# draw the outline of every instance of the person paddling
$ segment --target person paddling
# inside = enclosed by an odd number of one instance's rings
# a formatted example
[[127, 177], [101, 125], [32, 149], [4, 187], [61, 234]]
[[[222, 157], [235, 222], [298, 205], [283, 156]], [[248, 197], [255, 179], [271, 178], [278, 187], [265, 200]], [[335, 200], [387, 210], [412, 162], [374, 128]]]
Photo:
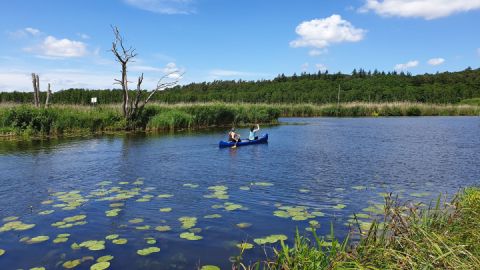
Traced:
[[228, 141], [233, 142], [235, 142], [235, 145], [231, 148], [236, 148], [237, 144], [237, 143], [241, 141], [240, 136], [241, 135], [235, 132], [235, 128], [232, 128], [228, 134]]
[[250, 129], [249, 136], [249, 140], [257, 140], [258, 138], [258, 136], [256, 136], [256, 131], [257, 133], [260, 129], [259, 124], [257, 124], [256, 129], [253, 125]]

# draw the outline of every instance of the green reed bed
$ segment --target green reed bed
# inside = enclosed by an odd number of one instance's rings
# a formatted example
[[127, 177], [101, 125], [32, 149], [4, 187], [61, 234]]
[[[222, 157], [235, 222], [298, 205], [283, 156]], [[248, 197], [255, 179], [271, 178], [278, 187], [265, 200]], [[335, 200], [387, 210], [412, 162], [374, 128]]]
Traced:
[[[22, 105], [24, 106], [6, 106], [0, 107], [0, 135], [5, 136], [52, 136], [68, 134], [97, 133], [112, 131], [120, 131], [130, 129], [132, 125], [127, 125], [126, 120], [122, 117], [119, 107], [110, 105], [95, 107], [81, 106], [57, 105], [46, 109]], [[210, 104], [188, 104], [168, 105], [154, 104], [146, 107], [134, 122], [134, 129], [147, 131], [162, 130], [196, 129], [219, 126], [243, 126], [254, 123], [269, 124], [276, 123], [281, 111], [266, 105], [232, 104], [208, 103]]]
[[404, 102], [380, 103], [371, 103], [354, 102], [350, 103], [330, 104], [317, 105], [311, 104], [284, 104], [272, 105], [281, 110], [282, 117], [313, 117], [317, 116], [342, 117], [366, 117], [389, 116], [475, 116], [480, 115], [480, 106], [471, 104], [431, 104]]
[[265, 124], [276, 123], [279, 117], [366, 117], [389, 116], [434, 116], [441, 115], [448, 116], [471, 115], [480, 115], [480, 106], [470, 105], [441, 105], [401, 102], [403, 103], [350, 103], [315, 105], [311, 104], [260, 104], [238, 103], [191, 103], [169, 104], [152, 104], [147, 106], [136, 119], [133, 123], [128, 124], [121, 114], [120, 106], [114, 104], [95, 107], [75, 105], [55, 105], [47, 109], [26, 105], [4, 104], [0, 105], [0, 137], [15, 137], [21, 135], [29, 137], [34, 136], [48, 136], [86, 134], [128, 130], [161, 131], [169, 131], [183, 129], [198, 129], [210, 127], [245, 126], [256, 123]]
[[334, 238], [333, 231], [328, 241], [318, 236], [314, 233], [312, 237], [302, 236], [297, 232], [292, 248], [282, 243], [281, 249], [274, 249], [274, 257], [247, 267], [239, 261], [233, 266], [237, 269], [369, 269], [480, 269], [480, 188], [468, 188], [456, 195], [454, 199], [450, 202], [441, 201], [440, 196], [437, 202], [427, 207], [412, 203], [399, 204], [398, 200], [387, 195], [384, 209], [383, 220], [373, 222], [368, 230], [362, 232], [360, 225], [350, 236], [359, 235], [360, 239], [356, 241], [345, 240], [341, 243]]

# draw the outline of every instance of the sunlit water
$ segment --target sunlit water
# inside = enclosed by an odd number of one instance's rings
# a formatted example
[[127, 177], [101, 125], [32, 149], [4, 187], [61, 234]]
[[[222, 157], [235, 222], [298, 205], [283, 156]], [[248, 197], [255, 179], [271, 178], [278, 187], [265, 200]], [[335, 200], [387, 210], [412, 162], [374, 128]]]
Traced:
[[[29, 230], [0, 232], [0, 249], [7, 251], [0, 259], [0, 269], [14, 269], [41, 266], [51, 269], [62, 269], [65, 261], [85, 258], [75, 269], [88, 269], [99, 256], [114, 255], [110, 269], [192, 269], [211, 263], [226, 269], [232, 266], [228, 258], [240, 254], [236, 244], [246, 241], [255, 245], [244, 253], [247, 262], [264, 257], [263, 247], [255, 244], [254, 239], [274, 234], [286, 234], [289, 244], [297, 227], [302, 234], [309, 234], [305, 229], [313, 219], [320, 223], [319, 234], [328, 234], [331, 222], [340, 236], [349, 231], [345, 224], [352, 213], [362, 213], [362, 209], [374, 204], [383, 203], [382, 192], [393, 192], [402, 196], [402, 200], [430, 201], [441, 193], [451, 194], [466, 186], [478, 184], [480, 179], [480, 121], [478, 117], [436, 117], [432, 118], [283, 119], [284, 124], [261, 129], [261, 133], [269, 132], [269, 144], [247, 146], [234, 149], [218, 149], [218, 141], [224, 138], [223, 130], [175, 135], [132, 135], [30, 142], [0, 142], [0, 220], [12, 216], [17, 216], [22, 223], [36, 225]], [[295, 220], [274, 216], [281, 206], [304, 206], [309, 216], [306, 220]], [[194, 233], [202, 240], [190, 241], [178, 236], [187, 231], [178, 219], [183, 216], [197, 217]], [[84, 201], [70, 210], [64, 210], [59, 199], [62, 192], [73, 192], [81, 195]], [[86, 224], [61, 229], [50, 225], [65, 218], [85, 214]], [[93, 251], [86, 248], [72, 249], [70, 245], [88, 240], [105, 240], [105, 249]], [[137, 190], [138, 196], [118, 201], [104, 200], [115, 195], [118, 190]], [[208, 188], [215, 185], [229, 188], [223, 199], [203, 197], [216, 191]], [[50, 236], [46, 242], [29, 244], [19, 239], [41, 235]], [[137, 255], [137, 251], [151, 246], [160, 247], [160, 252], [144, 256]], [[112, 233], [129, 241], [122, 246], [104, 238]], [[60, 233], [70, 233], [67, 242], [59, 243], [52, 242]], [[114, 208], [121, 209], [117, 216], [107, 217], [105, 212]], [[241, 209], [227, 211], [228, 202], [238, 204]], [[158, 226], [170, 226], [172, 231], [162, 232], [154, 229]], [[237, 227], [237, 223], [252, 223], [251, 227], [242, 229]], [[138, 217], [145, 221], [135, 224], [128, 221]], [[219, 214], [222, 218], [208, 219], [203, 216]], [[148, 236], [157, 240], [155, 244], [145, 243]], [[37, 214], [46, 210], [56, 210], [50, 214], [42, 215]], [[171, 198], [157, 198], [161, 194], [172, 194]], [[172, 212], [160, 212], [160, 208], [172, 208]], [[123, 201], [125, 206], [108, 206]], [[146, 195], [147, 201], [136, 201]], [[241, 135], [247, 135], [247, 130], [241, 130]], [[140, 177], [142, 181], [134, 183]]]

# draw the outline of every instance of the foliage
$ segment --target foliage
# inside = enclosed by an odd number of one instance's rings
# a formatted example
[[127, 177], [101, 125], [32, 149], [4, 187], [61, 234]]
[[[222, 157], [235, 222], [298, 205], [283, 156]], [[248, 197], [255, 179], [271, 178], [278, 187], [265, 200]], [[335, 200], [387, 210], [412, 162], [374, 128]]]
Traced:
[[[188, 84], [183, 86], [177, 86], [154, 94], [151, 100], [170, 104], [182, 102], [188, 103], [217, 101], [222, 102], [273, 103], [311, 103], [315, 104], [336, 103], [338, 95], [338, 88], [341, 87], [340, 96], [340, 102], [393, 102], [404, 101], [424, 103], [457, 103], [465, 99], [480, 98], [480, 69], [468, 68], [459, 72], [447, 72], [431, 74], [412, 75], [408, 73], [366, 71], [362, 69], [353, 71], [351, 75], [337, 73], [331, 74], [327, 72], [312, 74], [303, 73], [299, 75], [286, 76], [282, 74], [271, 80], [247, 81], [218, 81]], [[53, 93], [51, 102], [58, 104], [90, 104], [90, 97], [97, 97], [99, 104], [121, 103], [123, 99], [123, 90], [103, 90], [69, 89]], [[0, 96], [0, 102], [31, 103], [33, 99], [33, 94], [26, 92], [2, 92]], [[129, 100], [134, 99], [136, 91], [129, 91]], [[149, 92], [142, 90], [141, 99], [145, 98]], [[40, 97], [43, 104], [47, 93], [43, 92]]]
[[345, 240], [340, 244], [335, 238], [332, 231], [329, 242], [317, 236], [313, 228], [313, 237], [302, 236], [297, 233], [292, 248], [282, 243], [280, 250], [274, 249], [274, 257], [249, 266], [243, 265], [241, 255], [234, 264], [234, 269], [316, 269], [466, 269], [480, 269], [480, 249], [478, 245], [480, 241], [480, 226], [478, 222], [480, 218], [480, 188], [468, 188], [461, 192], [449, 203], [442, 201], [440, 196], [435, 204], [428, 207], [423, 207], [419, 204], [401, 204], [390, 196], [386, 197], [384, 218], [382, 222], [374, 221], [367, 232], [362, 232], [359, 225], [360, 240], [356, 242]]

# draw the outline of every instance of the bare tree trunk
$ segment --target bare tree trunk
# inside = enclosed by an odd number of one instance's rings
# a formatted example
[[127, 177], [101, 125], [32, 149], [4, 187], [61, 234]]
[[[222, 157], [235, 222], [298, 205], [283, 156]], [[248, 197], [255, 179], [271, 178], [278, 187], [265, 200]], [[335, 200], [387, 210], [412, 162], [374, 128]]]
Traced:
[[37, 107], [40, 107], [40, 87], [39, 76], [40, 75], [36, 74], [36, 84], [37, 84], [36, 88], [37, 94], [36, 93], [37, 101]]
[[38, 107], [39, 105], [39, 101], [38, 103], [39, 98], [38, 97], [38, 93], [37, 89], [38, 85], [37, 81], [38, 77], [35, 73], [32, 73], [31, 76], [32, 76], [32, 80], [34, 95], [34, 103], [35, 107]]
[[128, 108], [129, 100], [128, 89], [127, 70], [127, 62], [123, 63], [122, 64], [122, 81], [121, 85], [123, 90], [123, 114], [124, 116], [128, 116]]
[[51, 86], [49, 82], [48, 84], [47, 94], [46, 98], [45, 107], [47, 108], [49, 107], [49, 103], [51, 92]]

